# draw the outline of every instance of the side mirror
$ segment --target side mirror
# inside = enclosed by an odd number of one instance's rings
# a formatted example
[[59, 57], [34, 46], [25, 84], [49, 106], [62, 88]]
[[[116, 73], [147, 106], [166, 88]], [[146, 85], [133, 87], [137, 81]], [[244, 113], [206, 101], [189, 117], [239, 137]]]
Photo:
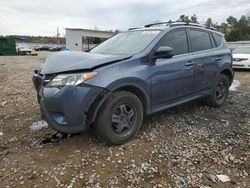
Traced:
[[174, 49], [168, 46], [163, 46], [159, 47], [156, 51], [153, 56], [153, 59], [163, 59], [170, 58], [174, 56], [174, 52], [173, 54]]

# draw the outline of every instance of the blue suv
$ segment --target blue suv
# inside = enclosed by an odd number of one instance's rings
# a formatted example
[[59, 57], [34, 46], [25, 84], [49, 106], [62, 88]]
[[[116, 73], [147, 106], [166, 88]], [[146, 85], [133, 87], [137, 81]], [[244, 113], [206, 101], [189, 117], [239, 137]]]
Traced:
[[163, 23], [150, 24], [140, 28], [134, 28], [116, 35], [97, 46], [88, 52], [59, 52], [47, 57], [40, 70], [35, 70], [33, 77], [33, 82], [37, 91], [42, 114], [49, 124], [55, 129], [65, 133], [79, 133], [91, 127], [107, 144], [116, 145], [124, 143], [133, 137], [139, 130], [142, 124], [144, 116], [196, 99], [203, 98], [206, 104], [216, 107], [223, 105], [226, 101], [234, 75], [232, 69], [232, 57], [222, 33], [216, 31], [212, 28], [196, 24], [161, 22]]

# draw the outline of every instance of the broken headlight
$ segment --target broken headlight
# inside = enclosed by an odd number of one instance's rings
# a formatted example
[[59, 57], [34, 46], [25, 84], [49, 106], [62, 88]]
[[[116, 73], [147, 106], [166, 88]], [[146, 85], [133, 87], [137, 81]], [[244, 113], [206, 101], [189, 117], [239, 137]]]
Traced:
[[47, 87], [62, 87], [68, 85], [76, 85], [74, 86], [81, 84], [86, 81], [91, 79], [91, 78], [95, 77], [97, 73], [95, 72], [90, 72], [88, 73], [84, 73], [66, 74], [60, 74], [58, 75], [54, 78], [48, 83]]

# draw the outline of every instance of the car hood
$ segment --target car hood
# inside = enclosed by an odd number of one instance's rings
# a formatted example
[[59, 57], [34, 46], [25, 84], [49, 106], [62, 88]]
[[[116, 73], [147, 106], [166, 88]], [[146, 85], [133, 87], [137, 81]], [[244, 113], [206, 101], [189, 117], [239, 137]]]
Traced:
[[131, 55], [111, 55], [94, 53], [78, 52], [71, 52], [68, 51], [64, 52], [58, 52], [54, 54], [47, 57], [43, 65], [41, 70], [41, 74], [51, 74], [63, 72], [82, 70], [94, 69], [98, 67], [117, 62], [127, 59], [131, 57]]

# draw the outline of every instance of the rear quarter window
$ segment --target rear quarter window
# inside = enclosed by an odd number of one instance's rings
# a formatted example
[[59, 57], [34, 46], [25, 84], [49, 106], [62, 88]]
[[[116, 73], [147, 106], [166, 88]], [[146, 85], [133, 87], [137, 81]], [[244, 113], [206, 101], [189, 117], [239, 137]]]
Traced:
[[212, 33], [212, 35], [215, 41], [217, 47], [221, 45], [222, 41], [222, 36], [214, 33]]

